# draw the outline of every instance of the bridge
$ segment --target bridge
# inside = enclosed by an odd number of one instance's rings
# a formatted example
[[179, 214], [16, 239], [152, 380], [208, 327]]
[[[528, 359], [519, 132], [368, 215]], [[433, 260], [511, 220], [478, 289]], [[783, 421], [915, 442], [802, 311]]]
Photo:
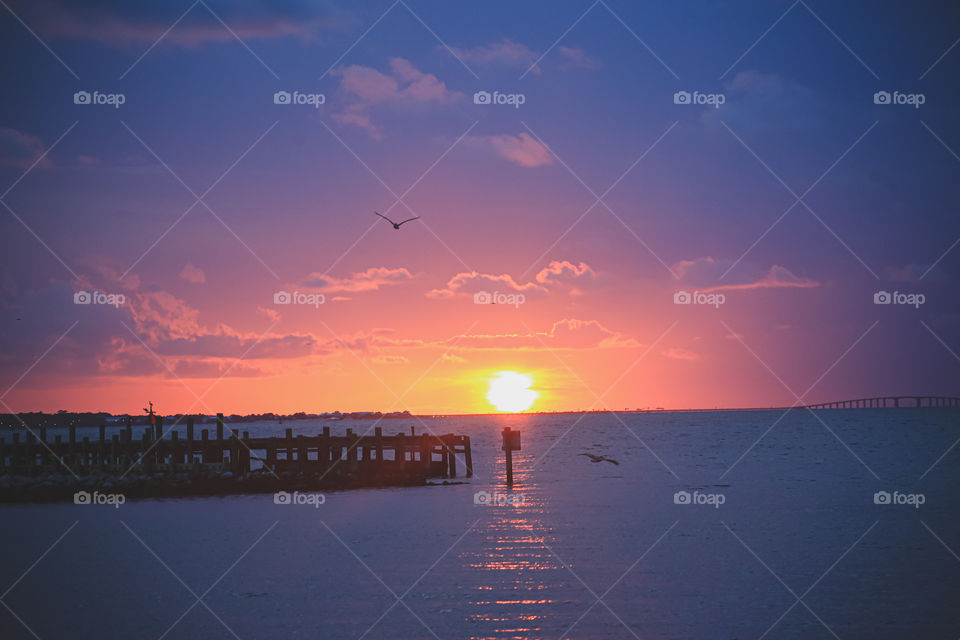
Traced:
[[809, 409], [871, 408], [931, 407], [960, 407], [960, 398], [956, 397], [934, 396], [887, 396], [883, 397], [874, 397], [805, 405]]

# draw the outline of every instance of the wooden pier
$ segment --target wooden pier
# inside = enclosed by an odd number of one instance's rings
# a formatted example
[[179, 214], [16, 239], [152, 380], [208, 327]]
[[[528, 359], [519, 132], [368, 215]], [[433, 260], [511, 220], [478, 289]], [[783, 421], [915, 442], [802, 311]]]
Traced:
[[317, 435], [294, 435], [292, 428], [286, 428], [283, 436], [251, 437], [248, 432], [226, 428], [222, 414], [218, 414], [214, 433], [202, 428], [197, 435], [193, 418], [187, 418], [184, 424], [164, 430], [162, 417], [156, 416], [154, 425], [136, 427], [140, 432], [136, 439], [132, 422], [109, 428], [101, 423], [94, 440], [87, 436], [78, 439], [76, 425], [69, 425], [66, 440], [60, 434], [49, 440], [46, 428], [15, 432], [0, 437], [0, 477], [32, 477], [54, 474], [75, 479], [91, 475], [120, 478], [149, 476], [212, 477], [237, 479], [255, 477], [262, 479], [263, 490], [281, 487], [285, 480], [295, 479], [299, 486], [309, 485], [314, 488], [422, 484], [429, 478], [456, 478], [458, 471], [458, 456], [462, 454], [465, 476], [472, 477], [472, 454], [469, 436], [449, 434], [441, 435], [406, 433], [385, 436], [380, 426], [375, 427], [372, 434], [362, 435], [347, 427], [345, 435], [333, 435], [327, 426]]

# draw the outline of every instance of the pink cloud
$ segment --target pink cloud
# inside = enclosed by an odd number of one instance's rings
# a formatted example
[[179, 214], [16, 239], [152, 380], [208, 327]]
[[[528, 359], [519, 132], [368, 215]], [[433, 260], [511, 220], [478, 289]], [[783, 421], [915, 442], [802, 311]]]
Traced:
[[[525, 45], [514, 42], [505, 38], [500, 41], [486, 45], [482, 45], [466, 49], [450, 47], [455, 55], [465, 61], [481, 64], [497, 64], [525, 68], [529, 68], [538, 58], [538, 54]], [[540, 73], [539, 67], [533, 67], [532, 72], [536, 74]]]
[[565, 260], [563, 261], [552, 261], [536, 275], [534, 282], [518, 283], [510, 274], [487, 274], [476, 272], [460, 272], [449, 280], [445, 288], [432, 290], [427, 293], [428, 298], [449, 298], [459, 295], [470, 295], [482, 291], [517, 292], [528, 296], [546, 293], [553, 288], [574, 284], [578, 280], [595, 277], [594, 271], [584, 261], [577, 264]]
[[456, 336], [445, 342], [449, 345], [453, 345], [455, 350], [477, 350], [481, 349], [508, 350], [537, 350], [546, 347], [554, 349], [636, 348], [642, 346], [636, 339], [622, 333], [608, 329], [596, 320], [566, 319], [557, 320], [548, 331], [538, 331], [531, 333], [499, 334], [473, 334]]
[[556, 47], [557, 51], [564, 60], [566, 65], [570, 67], [585, 69], [595, 69], [601, 66], [598, 60], [588, 55], [582, 48], [559, 45]]
[[820, 286], [819, 282], [797, 276], [787, 269], [778, 265], [773, 265], [763, 278], [756, 281], [736, 284], [722, 285], [706, 288], [701, 291], [706, 293], [720, 291], [746, 290], [770, 288], [812, 288]]
[[[200, 4], [185, 15], [174, 28], [165, 33], [176, 18], [163, 3], [133, 3], [104, 1], [92, 3], [77, 3], [64, 0], [13, 1], [14, 9], [45, 38], [87, 39], [113, 46], [140, 46], [153, 43], [164, 34], [161, 46], [193, 47], [206, 43], [235, 43], [238, 36], [243, 41], [290, 37], [311, 41], [318, 29], [339, 26], [340, 22], [320, 13], [293, 7], [288, 10], [268, 8], [252, 0], [240, 0], [218, 8], [218, 16]], [[229, 25], [228, 30], [219, 18]]]
[[673, 359], [687, 361], [695, 361], [700, 359], [700, 355], [682, 348], [672, 347], [661, 351], [661, 355], [668, 358]]
[[463, 98], [463, 94], [449, 89], [434, 75], [421, 72], [409, 60], [402, 58], [392, 58], [389, 62], [389, 72], [383, 72], [374, 68], [360, 65], [340, 66], [332, 71], [330, 75], [340, 78], [340, 89], [348, 103], [331, 116], [338, 122], [356, 126], [366, 130], [375, 140], [383, 137], [380, 129], [373, 121], [369, 113], [375, 107], [389, 105], [402, 105], [447, 104]]
[[503, 134], [483, 136], [467, 136], [464, 141], [475, 147], [488, 149], [510, 162], [525, 167], [536, 167], [554, 164], [554, 159], [548, 148], [524, 131], [517, 135]]
[[[4, 166], [25, 169], [31, 166], [43, 155], [45, 148], [40, 138], [11, 128], [0, 128], [0, 166]], [[53, 166], [50, 159], [47, 155], [35, 167], [45, 169]]]
[[700, 291], [706, 293], [720, 291], [729, 291], [774, 288], [812, 288], [820, 286], [820, 282], [807, 278], [797, 276], [784, 266], [773, 265], [764, 271], [755, 266], [744, 263], [737, 265], [736, 274], [730, 269], [734, 263], [729, 260], [719, 260], [708, 256], [689, 260], [683, 260], [673, 265], [672, 269], [680, 279], [700, 287]]
[[191, 283], [196, 284], [204, 283], [206, 280], [206, 275], [203, 269], [197, 267], [191, 263], [187, 263], [179, 273], [179, 277], [184, 280]]
[[547, 284], [551, 282], [559, 282], [576, 280], [582, 277], [595, 277], [595, 273], [586, 263], [582, 262], [576, 265], [569, 261], [565, 260], [561, 261], [551, 261], [547, 267], [538, 272], [535, 277], [536, 281], [543, 284]]
[[353, 273], [343, 279], [318, 273], [311, 273], [301, 285], [323, 292], [352, 292], [375, 291], [386, 285], [401, 284], [411, 280], [414, 276], [405, 268], [371, 267], [364, 271]]

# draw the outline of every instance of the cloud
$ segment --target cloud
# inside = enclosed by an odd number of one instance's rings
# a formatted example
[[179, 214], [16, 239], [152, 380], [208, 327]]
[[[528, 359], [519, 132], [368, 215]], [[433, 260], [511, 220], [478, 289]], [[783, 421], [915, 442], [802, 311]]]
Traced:
[[474, 271], [458, 273], [448, 281], [446, 288], [432, 290], [427, 293], [427, 297], [434, 298], [451, 298], [458, 294], [469, 295], [482, 291], [494, 290], [504, 292], [516, 292], [528, 295], [534, 293], [542, 293], [547, 292], [545, 288], [535, 283], [518, 284], [509, 274], [485, 274]]
[[547, 147], [524, 131], [516, 135], [507, 134], [489, 135], [472, 135], [464, 137], [464, 142], [471, 146], [491, 151], [510, 162], [525, 167], [536, 167], [554, 164], [554, 159]]
[[595, 69], [601, 66], [600, 61], [588, 55], [582, 48], [559, 45], [555, 48], [564, 61], [565, 66], [573, 68], [590, 69]]
[[549, 331], [511, 334], [473, 334], [456, 336], [445, 342], [448, 346], [452, 345], [455, 350], [476, 350], [481, 349], [510, 350], [571, 349], [626, 348], [636, 348], [642, 345], [630, 336], [608, 329], [596, 320], [562, 319], [553, 324]]
[[708, 256], [689, 260], [683, 260], [673, 265], [672, 269], [682, 281], [700, 287], [700, 291], [706, 293], [720, 291], [748, 290], [770, 288], [812, 288], [820, 286], [819, 282], [811, 279], [797, 276], [784, 266], [773, 265], [764, 271], [746, 263], [738, 264], [737, 274], [723, 277], [734, 263], [728, 260], [718, 260]]
[[[293, 37], [310, 41], [319, 29], [338, 27], [343, 23], [342, 13], [334, 17], [335, 8], [327, 3], [316, 4], [298, 0], [277, 4], [265, 3], [254, 0], [235, 0], [229, 3], [216, 3], [216, 16], [202, 4], [196, 6], [171, 27], [183, 11], [160, 1], [125, 2], [120, 0], [98, 0], [94, 2], [73, 2], [69, 0], [18, 0], [12, 3], [14, 10], [44, 38], [88, 39], [112, 46], [141, 46], [154, 43], [164, 34], [161, 46], [193, 47], [206, 43], [237, 43], [237, 37], [246, 42], [261, 39]], [[221, 17], [229, 28], [220, 22]]]
[[431, 298], [451, 298], [457, 295], [470, 295], [482, 291], [493, 291], [522, 293], [527, 296], [544, 294], [553, 289], [573, 285], [579, 281], [593, 278], [595, 273], [584, 261], [576, 265], [569, 261], [551, 261], [546, 268], [537, 273], [533, 282], [519, 283], [509, 274], [487, 274], [476, 272], [460, 272], [449, 280], [445, 288], [431, 290], [426, 295]]
[[217, 379], [225, 377], [263, 377], [269, 374], [262, 369], [241, 363], [237, 364], [221, 360], [183, 359], [174, 363], [172, 370], [175, 375], [180, 378], [212, 378]]
[[[451, 47], [451, 51], [458, 57], [466, 62], [517, 67], [525, 69], [530, 68], [538, 58], [538, 54], [525, 45], [514, 42], [505, 38], [500, 41], [486, 45], [482, 45], [466, 49]], [[539, 74], [541, 68], [533, 66], [532, 73]]]
[[382, 131], [372, 120], [370, 113], [373, 108], [386, 105], [411, 107], [417, 105], [431, 104], [438, 105], [451, 103], [462, 98], [464, 94], [449, 89], [434, 75], [421, 72], [408, 60], [403, 58], [390, 58], [388, 72], [382, 72], [374, 68], [360, 65], [341, 66], [331, 71], [331, 75], [340, 78], [340, 90], [347, 105], [331, 116], [338, 122], [356, 126], [365, 130], [375, 139], [382, 138]]
[[391, 365], [406, 364], [410, 362], [406, 357], [398, 355], [390, 355], [382, 354], [373, 357], [371, 360], [373, 363]]
[[703, 289], [706, 293], [720, 291], [747, 290], [769, 288], [812, 288], [820, 286], [819, 282], [797, 276], [788, 269], [778, 265], [773, 265], [764, 277], [756, 281], [725, 285], [720, 285]]
[[466, 363], [467, 359], [452, 353], [444, 353], [441, 359], [443, 362], [460, 363]]
[[206, 276], [204, 270], [195, 266], [191, 263], [187, 263], [179, 273], [179, 277], [184, 280], [191, 283], [196, 284], [204, 283], [206, 280]]
[[337, 278], [316, 272], [310, 274], [300, 285], [322, 292], [354, 292], [375, 291], [386, 285], [400, 284], [412, 280], [414, 276], [405, 268], [370, 267], [366, 271], [353, 273], [346, 278]]
[[682, 348], [672, 347], [661, 351], [661, 355], [667, 358], [685, 361], [695, 361], [700, 359], [700, 355]]
[[535, 276], [535, 280], [540, 283], [546, 285], [553, 283], [568, 282], [572, 282], [584, 277], [594, 278], [596, 274], [586, 263], [582, 262], [576, 265], [566, 260], [561, 261], [551, 261], [547, 267], [543, 269]]
[[[44, 145], [40, 138], [11, 128], [0, 128], [0, 166], [27, 169], [44, 154]], [[46, 169], [52, 167], [51, 159], [47, 156], [37, 163], [36, 168]]]
[[792, 130], [806, 132], [813, 128], [822, 128], [829, 120], [832, 107], [823, 95], [804, 85], [775, 73], [766, 73], [754, 70], [746, 70], [738, 73], [725, 83], [723, 89], [726, 101], [720, 109], [705, 108], [701, 116], [703, 122], [725, 131], [720, 119], [736, 131], [753, 130], [757, 132], [781, 130], [785, 117], [790, 121]]

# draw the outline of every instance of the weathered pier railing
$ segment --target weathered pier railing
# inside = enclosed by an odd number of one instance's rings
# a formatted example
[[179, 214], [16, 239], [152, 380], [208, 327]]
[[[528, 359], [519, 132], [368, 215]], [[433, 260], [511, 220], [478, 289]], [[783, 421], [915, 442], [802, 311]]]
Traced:
[[806, 405], [806, 408], [813, 409], [862, 408], [890, 408], [913, 407], [960, 407], [960, 398], [956, 397], [936, 396], [888, 396], [884, 397], [873, 397]]
[[222, 414], [218, 414], [215, 434], [203, 428], [197, 438], [193, 418], [186, 418], [183, 432], [171, 427], [164, 437], [163, 418], [157, 415], [155, 425], [141, 427], [140, 439], [135, 439], [131, 420], [122, 426], [109, 428], [116, 433], [108, 434], [106, 425], [100, 424], [96, 440], [87, 436], [77, 439], [77, 425], [69, 425], [66, 441], [61, 434], [49, 440], [45, 428], [7, 434], [0, 438], [0, 475], [34, 476], [46, 473], [81, 475], [93, 472], [121, 475], [214, 471], [241, 476], [259, 470], [274, 476], [291, 474], [338, 478], [348, 477], [360, 484], [376, 484], [379, 478], [391, 483], [404, 480], [433, 477], [452, 478], [457, 476], [457, 455], [462, 455], [466, 477], [472, 476], [472, 454], [469, 436], [420, 434], [408, 434], [384, 435], [381, 427], [375, 427], [373, 435], [361, 435], [348, 428], [345, 435], [332, 435], [329, 427], [323, 427], [322, 433], [314, 436], [295, 435], [289, 427], [283, 436], [250, 437], [249, 432], [225, 428]]

